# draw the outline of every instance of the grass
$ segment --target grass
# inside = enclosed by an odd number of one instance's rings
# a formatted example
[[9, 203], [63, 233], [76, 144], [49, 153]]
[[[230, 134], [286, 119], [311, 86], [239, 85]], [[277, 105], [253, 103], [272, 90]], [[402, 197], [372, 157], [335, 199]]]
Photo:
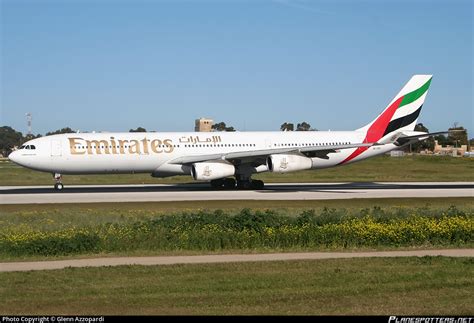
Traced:
[[[97, 219], [111, 214], [131, 212], [153, 214], [157, 215], [183, 211], [200, 210], [211, 210], [221, 209], [227, 211], [235, 211], [244, 208], [250, 208], [254, 210], [264, 210], [269, 209], [287, 213], [295, 214], [307, 209], [321, 210], [325, 208], [335, 208], [353, 210], [377, 206], [385, 209], [394, 208], [418, 208], [422, 207], [435, 208], [444, 208], [453, 205], [462, 210], [472, 210], [474, 206], [474, 197], [450, 197], [446, 198], [387, 198], [365, 199], [314, 200], [231, 200], [197, 201], [182, 201], [178, 203], [174, 201], [162, 202], [134, 202], [112, 203], [94, 203], [62, 204], [58, 203], [52, 204], [10, 204], [2, 205], [0, 212], [0, 224], [9, 216], [17, 216], [22, 219], [33, 218], [40, 219], [42, 213], [47, 212], [48, 214], [61, 216], [61, 221], [67, 221], [69, 217], [77, 216], [83, 218], [91, 214]], [[26, 217], [21, 218], [22, 214]]]
[[[412, 258], [335, 259], [330, 260], [158, 266], [132, 266], [89, 268], [69, 268], [65, 270], [0, 273], [0, 313], [22, 315], [264, 315], [471, 315], [474, 284], [474, 263], [472, 259], [460, 258], [430, 257]], [[0, 211], [0, 230], [31, 228], [43, 231], [55, 231], [70, 228], [94, 227], [109, 223], [128, 225], [177, 213], [205, 210], [223, 209], [227, 212], [237, 212], [244, 207], [251, 207], [254, 211], [270, 209], [279, 214], [295, 217], [303, 211], [310, 209], [320, 212], [326, 209], [345, 210], [351, 214], [367, 208], [392, 212], [402, 209], [427, 212], [453, 205], [462, 212], [473, 212], [474, 198], [458, 198], [432, 199], [415, 198], [407, 199], [342, 200], [336, 201], [205, 201], [181, 202], [59, 204], [43, 205], [3, 205]], [[101, 253], [88, 252], [64, 256], [32, 256], [0, 257], [2, 261], [57, 259], [76, 257], [142, 255], [202, 254], [203, 250], [159, 250], [134, 249], [130, 250]], [[325, 250], [324, 249], [295, 247], [282, 250], [278, 248], [217, 250], [220, 253]], [[393, 249], [395, 244], [368, 249]], [[342, 248], [342, 250], [367, 249], [359, 246]], [[472, 246], [472, 240], [461, 248]], [[434, 246], [423, 245], [418, 247], [429, 248]], [[402, 249], [415, 249], [412, 245]]]
[[[398, 157], [380, 156], [350, 165], [326, 169], [296, 172], [287, 174], [277, 174], [269, 173], [257, 174], [254, 178], [263, 180], [268, 183], [287, 182], [354, 182], [361, 181], [365, 182], [416, 181], [474, 181], [474, 158], [461, 158], [434, 156], [414, 156]], [[66, 185], [97, 184], [165, 184], [194, 182], [190, 176], [177, 176], [161, 179], [153, 178], [148, 174], [116, 174], [112, 175], [64, 175], [63, 180]], [[53, 181], [51, 174], [33, 171], [8, 162], [0, 162], [0, 185], [52, 185]]]
[[128, 266], [101, 268], [72, 268], [48, 271], [0, 273], [0, 312], [12, 315], [233, 315], [431, 315], [471, 315], [474, 284], [474, 263], [472, 259], [462, 258], [428, 257], [418, 258], [404, 258], [337, 259], [333, 260], [183, 265], [159, 266]]
[[[433, 204], [423, 203], [418, 199], [388, 199], [381, 201], [356, 201], [354, 206], [351, 200], [339, 201], [337, 205], [330, 201], [279, 201], [280, 205], [267, 208], [261, 205], [254, 209], [240, 209], [247, 203], [241, 201], [239, 206], [228, 206], [224, 210], [212, 208], [221, 205], [222, 201], [211, 203], [204, 209], [196, 210], [196, 204], [181, 205], [182, 209], [176, 210], [172, 204], [154, 203], [125, 203], [121, 205], [107, 203], [80, 205], [42, 205], [37, 208], [23, 205], [8, 205], [0, 213], [0, 258], [4, 261], [61, 257], [127, 255], [177, 254], [188, 253], [300, 251], [333, 250], [452, 247], [468, 247], [474, 244], [473, 198], [450, 198]], [[447, 207], [449, 202], [456, 206]]]

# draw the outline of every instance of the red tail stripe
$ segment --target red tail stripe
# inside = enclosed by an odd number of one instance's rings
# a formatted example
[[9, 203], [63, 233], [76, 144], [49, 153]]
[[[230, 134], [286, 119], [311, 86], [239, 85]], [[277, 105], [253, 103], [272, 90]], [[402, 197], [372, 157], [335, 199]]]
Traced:
[[[404, 95], [390, 105], [373, 123], [369, 128], [363, 143], [374, 143], [381, 139], [387, 127], [395, 112], [398, 108], [404, 97]], [[339, 164], [345, 163], [355, 158], [368, 149], [368, 147], [358, 147], [354, 152]]]
[[375, 121], [370, 127], [367, 133], [365, 138], [364, 143], [372, 143], [376, 142], [381, 139], [387, 127], [395, 112], [398, 108], [404, 97], [404, 95], [391, 104]]

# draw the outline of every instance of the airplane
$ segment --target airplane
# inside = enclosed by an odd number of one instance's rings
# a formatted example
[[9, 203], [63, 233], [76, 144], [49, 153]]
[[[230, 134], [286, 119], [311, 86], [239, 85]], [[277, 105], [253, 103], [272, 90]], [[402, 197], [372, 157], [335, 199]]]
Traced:
[[264, 172], [286, 173], [300, 170], [319, 169], [349, 164], [388, 152], [444, 132], [429, 133], [414, 131], [415, 126], [432, 80], [432, 75], [414, 75], [383, 111], [370, 123], [354, 131], [216, 132], [168, 132], [124, 133], [71, 133], [47, 136], [30, 140], [9, 155], [9, 159], [17, 164], [34, 170], [52, 173], [55, 181], [54, 188], [59, 191], [63, 189], [62, 174], [96, 174], [149, 173], [154, 177], [165, 177], [177, 175], [191, 175], [194, 180], [210, 182], [213, 188], [234, 189], [263, 189], [264, 181], [251, 179], [253, 174]]

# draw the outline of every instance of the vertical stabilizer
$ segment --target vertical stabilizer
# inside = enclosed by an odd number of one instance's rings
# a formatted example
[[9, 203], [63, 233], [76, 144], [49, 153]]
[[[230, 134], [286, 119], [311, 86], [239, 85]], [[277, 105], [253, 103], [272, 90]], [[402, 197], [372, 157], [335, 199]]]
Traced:
[[[365, 138], [363, 143], [387, 143], [395, 141], [400, 133], [407, 130], [413, 131], [420, 113], [432, 79], [432, 75], [414, 75], [385, 109], [375, 120], [363, 127], [355, 131], [365, 132]], [[339, 164], [343, 164], [352, 160], [367, 151], [368, 147], [360, 147]]]
[[395, 132], [400, 132], [404, 130], [413, 131], [428, 91], [432, 79], [432, 75], [414, 75], [380, 115], [373, 121], [367, 125], [357, 130], [358, 131], [367, 132], [366, 137], [364, 142], [371, 143], [378, 142], [383, 138], [390, 135]]

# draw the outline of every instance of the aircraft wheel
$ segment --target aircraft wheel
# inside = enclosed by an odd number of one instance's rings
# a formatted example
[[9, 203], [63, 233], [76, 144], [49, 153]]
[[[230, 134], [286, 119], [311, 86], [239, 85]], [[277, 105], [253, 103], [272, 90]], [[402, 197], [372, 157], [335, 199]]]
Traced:
[[261, 180], [253, 180], [251, 184], [252, 184], [252, 188], [255, 189], [259, 190], [264, 188], [264, 182]]
[[237, 184], [237, 188], [240, 189], [247, 190], [252, 188], [251, 182], [247, 180], [245, 181], [238, 181]]
[[219, 189], [223, 187], [224, 183], [224, 179], [218, 179], [216, 180], [211, 180], [210, 183], [211, 187], [217, 189]]
[[226, 189], [231, 189], [235, 188], [236, 183], [235, 179], [231, 178], [225, 178], [224, 180], [223, 187]]
[[54, 187], [55, 189], [55, 190], [59, 191], [63, 190], [64, 186], [62, 183], [55, 183]]

